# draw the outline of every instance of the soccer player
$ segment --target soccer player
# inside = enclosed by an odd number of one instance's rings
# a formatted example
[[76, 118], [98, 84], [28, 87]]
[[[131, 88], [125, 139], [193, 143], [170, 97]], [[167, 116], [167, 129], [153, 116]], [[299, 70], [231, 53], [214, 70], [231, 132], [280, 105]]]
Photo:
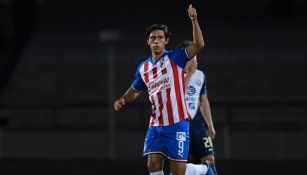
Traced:
[[163, 175], [163, 168], [164, 158], [170, 159], [170, 170], [175, 175], [192, 175], [206, 174], [208, 167], [208, 162], [198, 165], [192, 164], [186, 165], [188, 156], [189, 142], [189, 116], [185, 100], [184, 68], [188, 60], [194, 57], [204, 46], [204, 42], [201, 30], [198, 23], [196, 9], [189, 4], [188, 13], [192, 23], [193, 39], [192, 44], [184, 48], [179, 48], [172, 51], [166, 51], [165, 48], [168, 43], [170, 38], [170, 34], [166, 25], [156, 24], [150, 26], [147, 30], [147, 43], [150, 47], [151, 51], [151, 56], [141, 63], [138, 68], [131, 86], [119, 99], [115, 101], [114, 106], [116, 111], [120, 110], [126, 103], [134, 100], [138, 97], [142, 90], [147, 89], [152, 108], [152, 113], [144, 144], [144, 156], [147, 156], [148, 160], [147, 166], [151, 175]]
[[[193, 163], [202, 162], [209, 159], [211, 166], [210, 171], [212, 171], [212, 174], [217, 174], [215, 164], [214, 152], [213, 148], [212, 139], [214, 139], [216, 134], [214, 127], [212, 118], [211, 113], [210, 104], [207, 95], [206, 81], [206, 77], [203, 71], [197, 69], [198, 64], [197, 62], [197, 58], [196, 56], [188, 62], [185, 68], [186, 97], [186, 101], [189, 113], [191, 118], [190, 125], [190, 148], [189, 152], [193, 159]], [[176, 48], [184, 48], [193, 43], [187, 40], [180, 43]]]

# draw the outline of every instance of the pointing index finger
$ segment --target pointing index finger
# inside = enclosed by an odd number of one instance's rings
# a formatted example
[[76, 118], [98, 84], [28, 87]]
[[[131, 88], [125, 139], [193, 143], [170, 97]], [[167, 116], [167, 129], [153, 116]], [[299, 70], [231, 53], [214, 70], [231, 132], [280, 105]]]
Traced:
[[193, 8], [191, 3], [189, 6], [189, 9]]

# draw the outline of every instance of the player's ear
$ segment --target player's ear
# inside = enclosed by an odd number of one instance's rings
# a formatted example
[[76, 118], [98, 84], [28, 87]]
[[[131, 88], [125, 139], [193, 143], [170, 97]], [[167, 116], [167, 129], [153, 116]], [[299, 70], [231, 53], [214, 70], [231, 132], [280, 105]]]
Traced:
[[168, 38], [166, 38], [165, 44], [168, 44], [169, 40], [169, 36]]
[[146, 39], [147, 44], [150, 45], [149, 40], [150, 39]]

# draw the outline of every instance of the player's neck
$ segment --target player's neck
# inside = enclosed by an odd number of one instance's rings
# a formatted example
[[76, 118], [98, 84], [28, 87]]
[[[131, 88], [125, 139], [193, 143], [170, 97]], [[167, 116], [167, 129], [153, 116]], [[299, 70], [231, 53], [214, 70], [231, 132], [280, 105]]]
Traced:
[[152, 53], [152, 60], [155, 61], [159, 59], [163, 53], [163, 52], [159, 53]]

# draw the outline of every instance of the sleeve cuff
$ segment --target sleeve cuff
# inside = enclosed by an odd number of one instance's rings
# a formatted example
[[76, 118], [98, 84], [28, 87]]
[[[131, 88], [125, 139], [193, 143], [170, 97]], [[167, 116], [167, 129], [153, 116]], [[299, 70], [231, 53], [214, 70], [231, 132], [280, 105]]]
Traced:
[[187, 48], [185, 46], [185, 50], [186, 58], [187, 56], [188, 60], [190, 60], [195, 56], [190, 57], [187, 52]]
[[139, 90], [132, 85], [131, 84], [131, 88], [136, 91], [139, 92], [143, 91], [141, 90]]

